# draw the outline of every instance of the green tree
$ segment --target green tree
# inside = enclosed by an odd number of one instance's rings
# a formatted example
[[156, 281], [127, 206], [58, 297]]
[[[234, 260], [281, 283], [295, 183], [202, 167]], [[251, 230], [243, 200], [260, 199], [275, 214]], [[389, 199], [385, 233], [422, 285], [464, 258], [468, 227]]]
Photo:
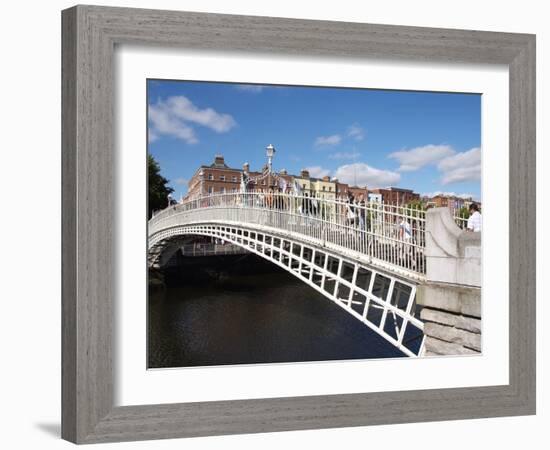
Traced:
[[469, 218], [470, 214], [468, 208], [467, 208], [463, 206], [463, 208], [462, 206], [458, 212], [458, 217], [465, 219]]
[[168, 180], [160, 174], [160, 167], [157, 161], [148, 153], [148, 217], [151, 218], [153, 211], [165, 208], [168, 204], [168, 195], [175, 191], [171, 187], [167, 186]]
[[412, 210], [408, 212], [412, 217], [416, 217], [423, 216], [423, 214], [422, 214], [425, 210], [424, 203], [420, 200], [411, 200], [406, 206]]

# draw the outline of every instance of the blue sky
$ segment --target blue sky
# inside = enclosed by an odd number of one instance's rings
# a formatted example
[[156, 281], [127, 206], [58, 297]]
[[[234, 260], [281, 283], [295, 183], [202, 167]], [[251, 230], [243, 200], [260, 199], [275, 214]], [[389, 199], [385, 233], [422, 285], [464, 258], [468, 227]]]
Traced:
[[422, 194], [443, 192], [480, 197], [481, 150], [481, 96], [476, 94], [456, 94], [381, 90], [251, 85], [179, 81], [148, 80], [148, 150], [159, 162], [163, 175], [169, 179], [177, 197], [187, 192], [187, 182], [200, 164], [210, 164], [217, 153], [223, 154], [228, 165], [237, 168], [248, 161], [252, 170], [260, 169], [266, 161], [265, 148], [270, 142], [276, 149], [273, 165], [277, 171], [284, 168], [290, 173], [298, 174], [302, 168], [308, 168], [312, 176], [329, 175], [347, 183], [378, 187], [395, 186], [412, 189]]

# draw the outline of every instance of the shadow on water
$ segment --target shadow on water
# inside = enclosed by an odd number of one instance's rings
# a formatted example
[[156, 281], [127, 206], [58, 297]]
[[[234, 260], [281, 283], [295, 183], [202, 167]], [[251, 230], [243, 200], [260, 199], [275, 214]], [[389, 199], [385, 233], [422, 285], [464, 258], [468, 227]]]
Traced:
[[254, 255], [199, 258], [179, 258], [178, 266], [164, 271], [165, 289], [150, 289], [148, 319], [148, 364], [150, 368], [158, 368], [261, 363], [339, 360], [402, 357], [403, 353], [321, 294], [285, 271]]

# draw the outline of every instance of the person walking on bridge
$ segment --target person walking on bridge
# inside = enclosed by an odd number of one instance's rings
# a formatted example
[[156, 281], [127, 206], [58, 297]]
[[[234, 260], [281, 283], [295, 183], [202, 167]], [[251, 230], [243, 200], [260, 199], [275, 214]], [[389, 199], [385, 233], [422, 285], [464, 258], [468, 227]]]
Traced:
[[270, 188], [269, 189], [266, 196], [266, 204], [268, 209], [272, 209], [273, 208], [274, 196], [273, 190], [274, 189]]
[[474, 232], [481, 232], [482, 228], [482, 217], [477, 204], [473, 202], [469, 207], [470, 216], [467, 223], [467, 230]]
[[359, 227], [361, 231], [365, 231], [366, 217], [366, 212], [365, 207], [366, 205], [365, 196], [362, 192], [359, 196], [359, 200], [357, 204], [357, 215], [359, 222]]
[[401, 265], [407, 268], [411, 268], [414, 270], [416, 267], [416, 260], [413, 247], [414, 242], [413, 237], [411, 225], [405, 216], [403, 216], [399, 225], [399, 238], [401, 242], [400, 247], [400, 261]]
[[348, 195], [346, 203], [347, 217], [347, 225], [351, 227], [355, 226], [356, 224], [356, 214], [355, 199], [352, 193], [348, 191]]

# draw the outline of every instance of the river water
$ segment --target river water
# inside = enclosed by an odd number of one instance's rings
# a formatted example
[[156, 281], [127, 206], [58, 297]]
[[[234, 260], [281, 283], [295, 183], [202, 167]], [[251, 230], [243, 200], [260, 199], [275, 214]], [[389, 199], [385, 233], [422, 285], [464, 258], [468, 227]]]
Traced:
[[165, 270], [166, 288], [149, 289], [148, 330], [148, 367], [155, 368], [309, 361], [318, 361], [402, 357], [402, 353], [373, 331], [315, 290], [288, 273], [254, 255], [245, 255], [199, 258], [179, 258], [179, 266]]

